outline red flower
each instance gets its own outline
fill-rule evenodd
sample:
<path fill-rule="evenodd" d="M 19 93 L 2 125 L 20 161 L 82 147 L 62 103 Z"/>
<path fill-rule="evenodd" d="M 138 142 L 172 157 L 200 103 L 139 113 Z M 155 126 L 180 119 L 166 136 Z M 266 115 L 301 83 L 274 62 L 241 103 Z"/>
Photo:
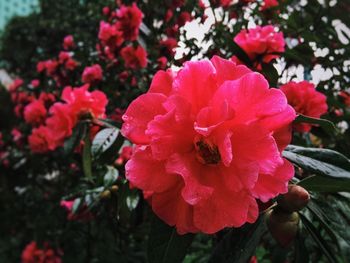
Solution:
<path fill-rule="evenodd" d="M 147 65 L 147 53 L 140 45 L 136 48 L 135 48 L 131 46 L 127 46 L 122 49 L 120 54 L 124 61 L 126 67 L 133 69 L 141 68 L 145 68 Z"/>
<path fill-rule="evenodd" d="M 280 53 L 284 52 L 285 48 L 285 43 L 284 38 L 282 32 L 275 32 L 275 28 L 270 25 L 262 27 L 258 26 L 255 28 L 247 30 L 242 30 L 239 34 L 234 37 L 234 41 L 240 46 L 253 61 L 258 59 L 262 60 L 257 62 L 260 62 L 268 63 L 272 60 L 279 57 L 279 55 L 274 53 Z"/>
<path fill-rule="evenodd" d="M 163 47 L 164 51 L 162 50 L 164 54 L 171 57 L 175 55 L 175 49 L 177 46 L 177 40 L 174 38 L 168 38 L 160 41 L 160 45 Z"/>
<path fill-rule="evenodd" d="M 41 126 L 38 128 L 34 128 L 31 135 L 28 137 L 28 141 L 31 151 L 35 153 L 45 153 L 56 148 L 56 145 L 54 139 L 56 139 L 52 137 L 52 130 L 45 126 Z"/>
<path fill-rule="evenodd" d="M 306 81 L 298 82 L 299 83 L 292 81 L 288 83 L 280 87 L 280 88 L 285 94 L 288 100 L 288 103 L 294 108 L 297 113 L 316 118 L 318 118 L 327 112 L 328 108 L 326 101 L 326 96 L 320 92 L 316 91 L 314 84 Z M 303 132 L 309 132 L 311 129 L 311 124 L 301 123 L 293 126 L 296 131 Z"/>
<path fill-rule="evenodd" d="M 137 145 L 134 153 L 126 165 L 126 176 L 132 186 L 142 189 L 147 196 L 154 212 L 162 219 L 170 225 L 176 226 L 178 233 L 197 232 L 214 233 L 226 227 L 238 227 L 247 222 L 254 222 L 258 216 L 257 198 L 265 202 L 287 191 L 288 181 L 294 174 L 293 166 L 281 156 L 281 152 L 291 140 L 291 133 L 289 127 L 295 116 L 293 108 L 288 105 L 285 95 L 278 89 L 269 88 L 268 82 L 261 74 L 253 72 L 246 67 L 214 56 L 210 61 L 187 62 L 177 75 L 170 72 L 159 71 L 155 76 L 149 91 L 132 102 L 123 117 L 124 123 L 122 129 L 122 134 Z"/>
<path fill-rule="evenodd" d="M 103 76 L 103 74 L 101 66 L 98 64 L 96 64 L 89 67 L 86 67 L 83 72 L 82 77 L 82 82 L 87 83 L 92 83 L 97 82 L 102 80 Z"/>
<path fill-rule="evenodd" d="M 27 124 L 36 125 L 41 124 L 43 123 L 46 117 L 47 113 L 47 111 L 45 107 L 43 102 L 40 100 L 35 100 L 26 106 L 24 110 L 24 118 Z"/>
<path fill-rule="evenodd" d="M 261 7 L 261 11 L 264 11 L 271 8 L 276 7 L 279 5 L 278 1 L 276 0 L 264 0 L 263 3 L 263 5 Z"/>
<path fill-rule="evenodd" d="M 66 50 L 68 50 L 74 47 L 75 46 L 74 39 L 72 35 L 68 35 L 64 38 L 63 43 L 63 48 Z"/>
<path fill-rule="evenodd" d="M 14 92 L 20 87 L 23 85 L 23 80 L 19 78 L 17 78 L 10 84 L 9 89 L 10 92 Z"/>
<path fill-rule="evenodd" d="M 192 17 L 190 13 L 188 12 L 181 12 L 178 18 L 177 23 L 179 26 L 180 27 L 184 26 L 186 23 L 191 21 L 192 19 Z"/>
<path fill-rule="evenodd" d="M 36 88 L 40 85 L 40 81 L 37 79 L 35 79 L 31 81 L 31 86 L 34 88 Z"/>
<path fill-rule="evenodd" d="M 112 25 L 106 22 L 102 21 L 100 23 L 100 27 L 98 37 L 101 41 L 103 45 L 107 46 L 111 49 L 113 50 L 124 42 L 124 39 L 122 35 L 123 34 L 120 30 L 116 25 Z"/>
<path fill-rule="evenodd" d="M 84 118 L 101 118 L 105 117 L 105 108 L 108 101 L 104 93 L 100 91 L 88 92 L 89 85 L 85 85 L 78 88 L 66 87 L 62 93 L 62 100 L 66 103 L 56 102 L 50 109 L 51 116 L 45 122 L 46 126 L 40 127 L 39 131 L 35 129 L 33 131 L 31 140 L 33 145 L 32 149 L 44 149 L 53 150 L 62 145 L 67 137 L 71 136 L 72 130 L 79 120 Z M 35 145 L 45 145 L 45 143 L 49 146 L 45 147 L 35 147 Z M 34 152 L 42 152 L 45 150 L 34 150 Z"/>
<path fill-rule="evenodd" d="M 342 91 L 339 93 L 339 97 L 341 97 L 343 102 L 346 106 L 350 106 L 350 94 L 346 91 Z"/>
<path fill-rule="evenodd" d="M 120 9 L 117 12 L 118 23 L 122 32 L 123 32 L 123 37 L 127 40 L 136 40 L 139 34 L 139 28 L 142 22 L 143 13 L 141 11 L 137 6 L 136 3 L 133 3 L 132 6 L 127 7 L 127 6 L 122 5 Z"/>
<path fill-rule="evenodd" d="M 61 263 L 62 261 L 60 257 L 63 254 L 62 251 L 54 251 L 53 249 L 49 248 L 47 244 L 44 244 L 44 248 L 40 249 L 35 241 L 30 242 L 25 248 L 22 253 L 22 263 Z"/>

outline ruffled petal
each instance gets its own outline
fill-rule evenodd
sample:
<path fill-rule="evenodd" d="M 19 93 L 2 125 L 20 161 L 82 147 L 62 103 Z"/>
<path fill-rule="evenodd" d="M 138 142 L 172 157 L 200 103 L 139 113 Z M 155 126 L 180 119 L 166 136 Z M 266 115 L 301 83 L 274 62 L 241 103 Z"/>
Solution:
<path fill-rule="evenodd" d="M 133 154 L 131 158 L 127 163 L 125 167 L 126 173 L 126 177 L 130 182 L 133 186 L 144 190 L 145 191 L 151 191 L 155 193 L 160 192 L 166 191 L 170 189 L 180 181 L 177 175 L 167 173 L 164 162 L 158 161 L 153 158 L 150 148 L 148 146 L 147 148 L 139 147 Z"/>
<path fill-rule="evenodd" d="M 150 139 L 145 133 L 148 123 L 155 118 L 155 116 L 164 114 L 165 110 L 162 105 L 166 100 L 166 96 L 162 94 L 158 93 L 148 93 L 140 96 L 131 103 L 122 118 L 124 122 L 121 131 L 123 135 L 132 141 L 136 144 L 146 144 L 150 142 Z"/>
<path fill-rule="evenodd" d="M 276 171 L 272 174 L 260 174 L 257 182 L 252 192 L 255 198 L 257 198 L 264 202 L 266 202 L 272 198 L 276 197 L 279 194 L 285 194 L 288 190 L 288 182 L 294 175 L 294 168 L 292 164 L 284 158 L 284 163 L 276 169 Z"/>

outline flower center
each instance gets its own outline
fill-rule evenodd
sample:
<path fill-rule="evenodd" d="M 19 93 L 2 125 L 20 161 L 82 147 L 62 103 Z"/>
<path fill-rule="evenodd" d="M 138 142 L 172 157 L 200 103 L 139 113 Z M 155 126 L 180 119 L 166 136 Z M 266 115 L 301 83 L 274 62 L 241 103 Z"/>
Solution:
<path fill-rule="evenodd" d="M 218 164 L 221 160 L 221 158 L 218 147 L 210 142 L 202 139 L 201 139 L 195 142 L 195 148 L 197 152 L 196 156 L 199 161 L 204 164 Z"/>

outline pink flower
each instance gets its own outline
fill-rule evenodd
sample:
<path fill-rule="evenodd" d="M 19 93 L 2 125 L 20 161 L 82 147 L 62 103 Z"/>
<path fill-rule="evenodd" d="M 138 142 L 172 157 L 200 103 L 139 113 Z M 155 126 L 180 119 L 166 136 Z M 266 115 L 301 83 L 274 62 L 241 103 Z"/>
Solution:
<path fill-rule="evenodd" d="M 279 55 L 274 53 L 281 53 L 285 51 L 285 43 L 284 38 L 282 32 L 276 32 L 274 27 L 270 25 L 261 27 L 260 26 L 247 30 L 243 30 L 238 34 L 234 37 L 234 41 L 243 49 L 252 61 L 259 59 L 259 64 L 261 62 L 268 63 L 272 60 L 279 57 Z"/>
<path fill-rule="evenodd" d="M 268 82 L 261 74 L 253 72 L 246 67 L 215 56 L 210 61 L 186 62 L 181 70 L 176 74 L 169 71 L 159 71 L 154 77 L 149 91 L 132 102 L 123 117 L 122 133 L 137 146 L 131 158 L 126 165 L 126 177 L 132 186 L 142 189 L 147 196 L 154 212 L 169 225 L 176 226 L 178 233 L 197 232 L 214 233 L 226 227 L 238 227 L 247 222 L 253 223 L 258 218 L 258 207 L 256 199 L 266 202 L 279 194 L 287 192 L 288 180 L 294 176 L 293 166 L 280 154 L 290 141 L 291 137 L 290 125 L 296 116 L 292 107 L 288 105 L 285 95 L 278 89 L 269 88 Z"/>
<path fill-rule="evenodd" d="M 76 88 L 67 87 L 63 90 L 62 95 L 62 100 L 66 102 L 66 106 L 69 110 L 69 114 L 74 124 L 82 117 L 101 118 L 105 117 L 105 109 L 108 102 L 106 95 L 102 92 L 97 90 L 90 92 L 88 91 L 89 85 L 86 85 Z"/>
<path fill-rule="evenodd" d="M 10 92 L 15 92 L 17 89 L 23 85 L 23 80 L 21 78 L 17 78 L 13 81 L 14 82 L 10 84 L 9 89 Z"/>
<path fill-rule="evenodd" d="M 31 135 L 28 138 L 28 140 L 29 146 L 32 152 L 37 153 L 45 153 L 51 150 L 54 150 L 56 146 L 54 139 L 52 136 L 52 132 L 48 127 L 44 126 L 40 126 L 39 128 L 34 128 Z"/>
<path fill-rule="evenodd" d="M 46 117 L 47 113 L 47 111 L 45 107 L 43 102 L 40 100 L 36 100 L 28 104 L 24 109 L 24 118 L 27 124 L 36 125 L 41 124 L 43 123 Z"/>
<path fill-rule="evenodd" d="M 49 150 L 54 150 L 58 147 L 63 145 L 65 139 L 71 135 L 74 127 L 80 119 L 93 118 L 101 118 L 105 117 L 105 109 L 108 102 L 106 95 L 102 92 L 97 90 L 92 92 L 88 92 L 89 85 L 87 84 L 78 88 L 66 87 L 62 93 L 62 99 L 64 103 L 60 102 L 55 103 L 49 110 L 51 116 L 46 119 L 45 126 L 39 127 L 40 130 L 34 129 L 30 138 L 30 142 L 33 152 L 43 152 Z M 40 145 L 37 148 L 36 145 Z"/>
<path fill-rule="evenodd" d="M 37 79 L 35 79 L 31 81 L 31 86 L 34 88 L 36 88 L 40 85 L 40 81 Z"/>
<path fill-rule="evenodd" d="M 147 65 L 147 53 L 140 45 L 136 48 L 135 48 L 131 46 L 127 46 L 122 49 L 120 54 L 124 61 L 126 67 L 133 69 L 141 68 L 145 68 Z"/>
<path fill-rule="evenodd" d="M 132 6 L 124 6 L 123 4 L 117 12 L 118 23 L 120 28 L 123 33 L 123 37 L 127 40 L 136 40 L 139 34 L 139 28 L 142 22 L 143 12 L 137 7 L 136 3 L 133 3 Z"/>
<path fill-rule="evenodd" d="M 292 81 L 288 83 L 280 87 L 280 88 L 285 94 L 288 100 L 288 103 L 294 108 L 297 113 L 316 118 L 320 118 L 324 114 L 327 112 L 328 108 L 326 101 L 327 97 L 323 94 L 315 90 L 315 85 L 307 81 L 297 82 Z M 305 123 L 294 124 L 293 128 L 297 131 L 302 132 L 310 132 L 312 125 Z"/>
<path fill-rule="evenodd" d="M 107 46 L 113 50 L 124 42 L 124 39 L 120 30 L 116 25 L 112 25 L 106 22 L 102 21 L 100 23 L 100 27 L 98 37 L 101 41 L 104 46 Z"/>
<path fill-rule="evenodd" d="M 89 67 L 86 67 L 83 72 L 82 77 L 82 82 L 87 83 L 92 83 L 97 82 L 102 80 L 103 76 L 103 74 L 101 66 L 98 64 L 96 64 Z"/>
<path fill-rule="evenodd" d="M 63 43 L 63 48 L 66 50 L 68 50 L 74 47 L 75 46 L 74 39 L 72 35 L 68 35 L 64 38 Z"/>
<path fill-rule="evenodd" d="M 35 241 L 30 242 L 25 248 L 22 253 L 21 259 L 22 259 L 21 263 L 61 263 L 62 261 L 60 257 L 63 254 L 61 250 L 55 251 L 49 247 L 47 243 L 44 244 L 44 248 L 40 249 Z"/>

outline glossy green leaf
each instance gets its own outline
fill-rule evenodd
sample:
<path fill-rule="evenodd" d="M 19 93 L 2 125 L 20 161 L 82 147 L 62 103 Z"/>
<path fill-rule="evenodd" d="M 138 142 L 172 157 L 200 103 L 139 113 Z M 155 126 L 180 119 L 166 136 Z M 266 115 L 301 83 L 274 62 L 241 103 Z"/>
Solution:
<path fill-rule="evenodd" d="M 288 149 L 283 152 L 283 156 L 290 161 L 305 170 L 315 174 L 328 176 L 338 178 L 346 178 L 350 179 L 350 171 L 344 169 L 336 165 L 331 164 L 333 163 L 328 163 L 324 161 L 315 159 L 301 154 L 290 151 Z"/>
<path fill-rule="evenodd" d="M 302 221 L 303 225 L 311 237 L 321 250 L 330 263 L 337 263 L 339 262 L 335 256 L 334 257 L 335 254 L 327 242 L 320 234 L 318 230 L 309 219 L 302 214 L 299 214 Z"/>
<path fill-rule="evenodd" d="M 116 181 L 118 179 L 119 173 L 117 169 L 112 166 L 107 166 L 107 171 L 105 175 L 104 176 L 104 185 L 105 187 L 109 187 L 113 185 Z"/>
<path fill-rule="evenodd" d="M 318 125 L 328 134 L 332 136 L 333 135 L 337 132 L 337 130 L 335 126 L 331 121 L 324 119 L 315 118 L 299 114 L 295 120 L 294 122 L 297 123 L 307 123 L 311 124 Z"/>
<path fill-rule="evenodd" d="M 251 257 L 255 253 L 256 248 L 259 244 L 261 238 L 265 232 L 266 228 L 263 216 L 259 216 L 261 217 L 253 224 L 245 224 L 243 227 L 231 229 L 223 238 L 214 250 L 210 258 L 209 263 L 229 263 L 233 262 L 238 263 L 246 263 Z"/>
<path fill-rule="evenodd" d="M 174 227 L 171 227 L 165 223 L 155 216 L 152 223 L 150 237 L 148 243 L 148 249 L 147 254 L 149 263 L 180 263 L 185 256 L 188 248 L 191 244 L 194 236 L 193 234 L 179 235 Z"/>
<path fill-rule="evenodd" d="M 97 133 L 97 134 L 93 140 L 91 150 L 91 152 L 94 157 L 98 156 L 110 148 L 116 140 L 119 134 L 119 130 L 116 128 L 106 128 Z"/>
<path fill-rule="evenodd" d="M 350 161 L 347 157 L 340 153 L 332 150 L 321 148 L 315 148 L 303 147 L 294 145 L 290 145 L 284 150 L 291 152 L 301 155 L 305 156 L 321 161 L 335 165 L 343 169 L 350 171 Z"/>
<path fill-rule="evenodd" d="M 317 176 L 311 176 L 304 179 L 297 183 L 301 186 L 308 190 L 308 191 L 321 192 L 337 193 L 338 192 L 350 192 L 350 179 L 344 178 L 334 178 L 325 176 L 321 176 L 315 175 Z"/>
<path fill-rule="evenodd" d="M 330 224 L 330 220 L 327 215 L 323 213 L 323 212 L 318 206 L 318 205 L 311 200 L 310 201 L 307 206 L 307 208 L 313 215 L 316 221 L 317 220 L 318 221 L 324 230 L 331 239 L 334 245 L 335 243 L 336 245 L 338 250 L 340 250 L 340 249 L 337 236 L 333 230 Z"/>

